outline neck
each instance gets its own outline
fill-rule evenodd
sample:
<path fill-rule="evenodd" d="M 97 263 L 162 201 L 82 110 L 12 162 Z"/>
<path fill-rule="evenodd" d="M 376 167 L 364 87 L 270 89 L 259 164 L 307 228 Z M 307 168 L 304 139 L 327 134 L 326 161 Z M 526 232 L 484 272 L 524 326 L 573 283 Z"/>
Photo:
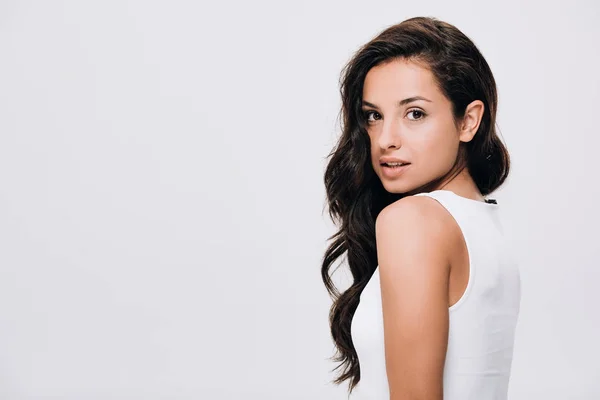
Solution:
<path fill-rule="evenodd" d="M 469 173 L 467 168 L 464 168 L 459 174 L 450 181 L 441 184 L 436 190 L 447 190 L 451 191 L 460 196 L 474 200 L 479 201 L 485 201 L 484 197 L 483 197 L 473 179 Z"/>

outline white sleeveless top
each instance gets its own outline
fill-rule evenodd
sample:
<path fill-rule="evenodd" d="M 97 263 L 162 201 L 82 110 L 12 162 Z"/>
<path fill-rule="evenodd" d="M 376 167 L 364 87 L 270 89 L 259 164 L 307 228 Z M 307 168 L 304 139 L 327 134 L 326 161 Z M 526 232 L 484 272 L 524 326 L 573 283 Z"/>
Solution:
<path fill-rule="evenodd" d="M 520 273 L 509 243 L 504 239 L 503 230 L 498 212 L 499 205 L 465 198 L 447 190 L 436 190 L 431 192 L 415 194 L 432 197 L 444 206 L 455 219 L 462 231 L 468 249 L 470 268 L 469 280 L 462 298 L 449 308 L 449 335 L 443 379 L 443 400 L 506 400 L 513 353 L 514 336 L 520 305 Z M 389 400 L 389 390 L 385 364 L 384 339 L 379 272 L 378 266 L 360 296 L 360 302 L 351 324 L 352 339 L 359 358 L 361 379 L 348 398 L 354 400 Z"/>

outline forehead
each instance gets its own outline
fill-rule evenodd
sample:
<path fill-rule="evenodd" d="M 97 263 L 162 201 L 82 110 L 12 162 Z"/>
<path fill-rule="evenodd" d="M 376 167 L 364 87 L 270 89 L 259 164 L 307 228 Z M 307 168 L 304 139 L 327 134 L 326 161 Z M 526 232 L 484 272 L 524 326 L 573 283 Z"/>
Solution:
<path fill-rule="evenodd" d="M 402 98 L 420 95 L 433 100 L 442 95 L 436 84 L 434 76 L 430 70 L 422 65 L 413 61 L 402 59 L 397 59 L 374 67 L 369 70 L 365 78 L 363 89 L 363 98 L 366 100 L 384 101 L 389 98 L 392 101 L 396 101 Z"/>

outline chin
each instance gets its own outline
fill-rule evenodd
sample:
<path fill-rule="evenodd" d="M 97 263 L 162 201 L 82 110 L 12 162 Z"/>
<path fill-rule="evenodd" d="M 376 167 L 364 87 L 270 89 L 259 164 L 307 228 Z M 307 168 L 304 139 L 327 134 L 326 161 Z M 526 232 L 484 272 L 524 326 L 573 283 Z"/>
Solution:
<path fill-rule="evenodd" d="M 408 191 L 407 185 L 405 182 L 393 181 L 392 181 L 388 179 L 384 178 L 380 178 L 382 185 L 387 192 L 395 194 L 400 194 L 404 193 Z"/>

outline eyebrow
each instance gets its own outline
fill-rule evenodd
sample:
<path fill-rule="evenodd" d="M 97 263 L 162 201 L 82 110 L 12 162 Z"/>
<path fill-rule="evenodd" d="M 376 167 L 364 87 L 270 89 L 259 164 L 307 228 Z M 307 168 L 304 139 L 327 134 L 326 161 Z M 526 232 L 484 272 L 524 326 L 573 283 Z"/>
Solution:
<path fill-rule="evenodd" d="M 430 102 L 432 101 L 428 99 L 421 96 L 416 96 L 408 98 L 402 100 L 397 103 L 397 106 L 400 107 L 413 102 L 420 100 Z M 361 104 L 366 105 L 374 108 L 378 108 L 377 106 L 369 102 L 363 100 Z"/>

